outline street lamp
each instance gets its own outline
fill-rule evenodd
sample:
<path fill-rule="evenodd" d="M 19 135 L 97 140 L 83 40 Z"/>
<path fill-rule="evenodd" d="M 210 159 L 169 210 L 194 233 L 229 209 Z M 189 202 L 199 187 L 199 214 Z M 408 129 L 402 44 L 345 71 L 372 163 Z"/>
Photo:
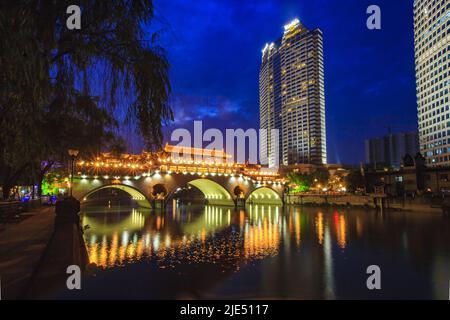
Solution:
<path fill-rule="evenodd" d="M 79 150 L 75 149 L 70 149 L 69 148 L 68 153 L 70 157 L 72 162 L 71 163 L 71 174 L 70 191 L 70 196 L 72 197 L 73 184 L 74 168 L 75 159 L 77 156 L 79 152 Z"/>

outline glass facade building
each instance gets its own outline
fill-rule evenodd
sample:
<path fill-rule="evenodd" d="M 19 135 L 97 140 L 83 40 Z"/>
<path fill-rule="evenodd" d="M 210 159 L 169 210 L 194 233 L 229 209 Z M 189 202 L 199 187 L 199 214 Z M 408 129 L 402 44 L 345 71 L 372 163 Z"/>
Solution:
<path fill-rule="evenodd" d="M 414 30 L 416 86 L 420 151 L 425 158 L 428 166 L 450 165 L 450 121 L 449 98 L 450 76 L 450 0 L 414 0 Z"/>
<path fill-rule="evenodd" d="M 259 77 L 260 105 L 260 129 L 279 129 L 279 139 L 274 139 L 270 133 L 261 140 L 261 147 L 266 148 L 270 165 L 271 159 L 278 157 L 283 165 L 297 164 L 301 163 L 324 164 L 327 162 L 324 84 L 323 49 L 322 33 L 320 29 L 309 30 L 302 25 L 299 20 L 296 19 L 284 26 L 284 34 L 277 42 L 266 44 L 262 52 L 262 60 Z"/>

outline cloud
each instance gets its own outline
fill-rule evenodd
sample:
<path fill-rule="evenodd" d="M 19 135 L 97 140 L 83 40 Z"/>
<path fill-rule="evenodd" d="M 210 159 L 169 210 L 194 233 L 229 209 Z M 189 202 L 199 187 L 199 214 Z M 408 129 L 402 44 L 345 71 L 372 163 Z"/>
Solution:
<path fill-rule="evenodd" d="M 174 94 L 171 99 L 171 104 L 174 111 L 175 117 L 173 125 L 178 126 L 188 125 L 196 120 L 212 120 L 223 126 L 224 121 L 229 123 L 229 120 L 246 118 L 248 114 L 248 110 L 241 102 L 231 100 L 227 97 L 217 96 L 212 97 L 200 95 Z"/>

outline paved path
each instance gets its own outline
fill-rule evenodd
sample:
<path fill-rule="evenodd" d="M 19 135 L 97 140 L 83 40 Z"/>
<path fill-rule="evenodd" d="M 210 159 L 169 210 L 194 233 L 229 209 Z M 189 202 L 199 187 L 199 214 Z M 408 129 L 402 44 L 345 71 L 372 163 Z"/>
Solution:
<path fill-rule="evenodd" d="M 20 298 L 33 271 L 40 259 L 53 231 L 54 217 L 54 207 L 45 207 L 29 213 L 30 217 L 16 224 L 11 224 L 3 225 L 2 231 L 0 231 L 0 264 L 1 292 L 1 299 L 13 299 Z"/>

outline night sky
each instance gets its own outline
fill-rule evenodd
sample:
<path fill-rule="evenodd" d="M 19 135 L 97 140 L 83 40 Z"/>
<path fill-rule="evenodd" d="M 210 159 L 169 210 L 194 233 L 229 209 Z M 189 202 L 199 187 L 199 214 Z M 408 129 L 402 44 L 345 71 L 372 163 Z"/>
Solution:
<path fill-rule="evenodd" d="M 172 97 L 171 102 L 176 118 L 170 128 L 191 127 L 194 120 L 203 120 L 205 128 L 259 128 L 258 72 L 261 59 L 261 51 L 266 42 L 272 42 L 282 36 L 284 24 L 296 17 L 308 28 L 320 27 L 324 35 L 324 54 L 328 163 L 356 164 L 364 160 L 364 139 L 385 134 L 392 125 L 392 132 L 416 130 L 417 125 L 415 89 L 413 27 L 413 0 L 386 0 L 382 1 L 346 0 L 245 1 L 215 0 L 155 0 L 156 28 L 161 30 L 160 44 L 166 49 L 171 66 Z M 380 5 L 382 15 L 382 30 L 368 30 L 366 26 L 366 8 L 372 4 Z"/>

